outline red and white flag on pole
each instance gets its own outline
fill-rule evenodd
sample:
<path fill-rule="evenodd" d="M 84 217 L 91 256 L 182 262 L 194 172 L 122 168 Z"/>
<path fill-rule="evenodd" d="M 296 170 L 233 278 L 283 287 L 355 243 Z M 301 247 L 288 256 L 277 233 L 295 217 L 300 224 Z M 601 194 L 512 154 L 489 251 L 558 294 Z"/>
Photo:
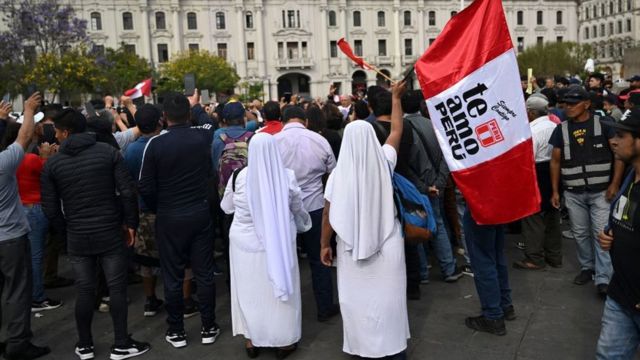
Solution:
<path fill-rule="evenodd" d="M 442 151 L 455 181 L 465 198 L 475 221 L 480 224 L 504 224 L 540 211 L 540 196 L 537 184 L 532 142 L 520 81 L 516 57 L 500 0 L 474 0 L 471 5 L 451 19 L 435 41 L 415 65 L 416 71 Z"/>
<path fill-rule="evenodd" d="M 132 99 L 138 98 L 142 96 L 151 96 L 152 80 L 151 78 L 144 80 L 138 84 L 134 88 L 124 91 L 124 95 L 129 97 Z"/>

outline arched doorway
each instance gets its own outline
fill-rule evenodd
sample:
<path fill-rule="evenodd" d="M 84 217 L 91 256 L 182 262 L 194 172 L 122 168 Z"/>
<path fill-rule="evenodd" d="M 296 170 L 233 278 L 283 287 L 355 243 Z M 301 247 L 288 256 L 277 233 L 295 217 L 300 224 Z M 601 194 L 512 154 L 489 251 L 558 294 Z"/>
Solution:
<path fill-rule="evenodd" d="M 377 74 L 376 78 L 377 80 L 377 85 L 380 86 L 387 88 L 391 87 L 390 86 L 390 82 L 380 74 Z M 386 75 L 386 76 L 390 78 L 390 73 L 388 70 L 384 69 L 383 69 L 380 71 Z"/>
<path fill-rule="evenodd" d="M 353 72 L 352 79 L 352 94 L 357 94 L 361 92 L 362 94 L 366 93 L 367 83 L 367 76 L 365 72 L 361 70 L 360 70 Z"/>
<path fill-rule="evenodd" d="M 280 76 L 277 80 L 278 82 L 278 99 L 280 99 L 287 93 L 302 95 L 306 96 L 310 96 L 310 77 L 304 74 L 298 73 L 291 73 Z"/>

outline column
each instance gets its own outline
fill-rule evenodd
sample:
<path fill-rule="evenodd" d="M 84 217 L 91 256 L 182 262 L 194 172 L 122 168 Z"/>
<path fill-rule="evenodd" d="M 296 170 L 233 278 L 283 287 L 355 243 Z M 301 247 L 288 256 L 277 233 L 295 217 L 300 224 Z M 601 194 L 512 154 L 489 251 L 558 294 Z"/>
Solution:
<path fill-rule="evenodd" d="M 148 15 L 148 8 L 145 3 L 145 5 L 141 5 L 140 9 L 142 24 L 142 36 L 141 40 L 142 44 L 142 51 L 141 56 L 145 58 L 149 59 L 152 65 L 154 64 L 154 58 L 152 53 L 151 44 L 150 31 L 150 27 Z"/>
<path fill-rule="evenodd" d="M 391 78 L 393 78 L 400 75 L 402 71 L 402 57 L 400 41 L 401 42 L 400 26 L 399 22 L 400 18 L 399 13 L 399 5 L 394 4 L 393 11 L 393 25 L 394 29 L 392 35 L 393 33 L 394 49 L 394 73 L 391 74 Z"/>
<path fill-rule="evenodd" d="M 256 58 L 258 62 L 259 76 L 263 78 L 266 83 L 267 77 L 266 65 L 267 59 L 265 38 L 265 34 L 263 22 L 263 10 L 261 5 L 257 5 L 255 9 L 255 23 L 257 35 L 256 48 Z M 268 89 L 264 92 L 268 94 Z"/>
<path fill-rule="evenodd" d="M 183 31 L 180 16 L 180 10 L 179 6 L 172 6 L 171 10 L 173 14 L 173 41 L 174 53 L 178 53 L 182 51 L 182 41 Z"/>
<path fill-rule="evenodd" d="M 350 31 L 348 24 L 349 20 L 348 19 L 349 15 L 346 4 L 346 0 L 345 2 L 341 2 L 339 9 L 340 17 L 343 26 L 344 32 L 344 37 L 347 42 L 350 42 L 349 29 Z M 345 56 L 341 56 L 341 65 L 343 74 L 345 74 L 345 82 L 349 78 L 351 73 L 350 68 L 350 61 Z"/>
<path fill-rule="evenodd" d="M 415 49 L 414 51 L 416 56 L 419 57 L 422 55 L 426 48 L 425 37 L 425 11 L 422 0 L 420 0 L 418 7 L 418 18 L 417 16 L 419 34 L 418 39 L 418 44 L 415 45 Z"/>
<path fill-rule="evenodd" d="M 326 2 L 324 2 L 320 7 L 321 38 L 321 51 L 319 52 L 321 56 L 320 61 L 317 65 L 320 70 L 321 78 L 315 81 L 324 84 L 325 74 L 328 74 L 330 69 L 330 63 L 328 51 L 329 43 L 328 36 L 327 15 L 328 17 Z M 316 50 L 315 55 L 319 54 Z"/>
<path fill-rule="evenodd" d="M 247 68 L 246 51 L 246 46 L 243 17 L 244 19 L 244 8 L 242 4 L 236 4 L 235 8 L 236 12 L 236 20 L 237 24 L 236 29 L 238 40 L 237 42 L 232 40 L 227 46 L 231 46 L 235 43 L 238 47 L 237 52 L 237 66 L 238 74 L 242 80 L 246 80 L 248 72 Z"/>

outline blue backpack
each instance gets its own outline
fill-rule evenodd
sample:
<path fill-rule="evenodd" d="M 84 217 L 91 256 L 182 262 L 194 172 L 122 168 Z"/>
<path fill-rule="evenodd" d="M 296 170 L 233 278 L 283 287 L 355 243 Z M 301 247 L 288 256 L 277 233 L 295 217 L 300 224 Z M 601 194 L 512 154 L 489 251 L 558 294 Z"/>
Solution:
<path fill-rule="evenodd" d="M 433 210 L 430 202 L 427 196 L 419 192 L 415 186 L 408 180 L 394 171 L 392 179 L 394 194 L 394 200 L 398 213 L 398 217 L 403 226 L 405 241 L 410 244 L 416 244 L 428 241 L 437 230 Z"/>

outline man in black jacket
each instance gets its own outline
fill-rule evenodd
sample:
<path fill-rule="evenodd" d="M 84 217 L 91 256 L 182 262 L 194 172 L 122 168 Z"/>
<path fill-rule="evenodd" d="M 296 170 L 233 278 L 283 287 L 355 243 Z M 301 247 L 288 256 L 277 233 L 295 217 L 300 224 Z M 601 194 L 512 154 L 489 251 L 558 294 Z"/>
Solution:
<path fill-rule="evenodd" d="M 44 212 L 52 223 L 66 222 L 68 251 L 76 278 L 78 293 L 75 312 L 79 341 L 74 352 L 82 359 L 92 359 L 94 351 L 91 330 L 91 325 L 95 301 L 95 291 L 96 267 L 98 263 L 102 266 L 110 292 L 110 309 L 114 325 L 115 343 L 111 350 L 111 359 L 124 359 L 143 354 L 149 350 L 149 344 L 138 342 L 129 337 L 127 329 L 127 260 L 126 245 L 132 246 L 138 222 L 137 200 L 134 183 L 129 175 L 119 151 L 110 145 L 96 142 L 96 134 L 86 132 L 86 120 L 82 114 L 72 109 L 67 109 L 54 118 L 56 137 L 61 144 L 59 152 L 48 160 L 43 170 L 41 181 L 42 203 Z M 123 240 L 122 223 L 127 226 L 127 241 Z M 120 194 L 121 203 L 117 201 L 116 191 Z"/>
<path fill-rule="evenodd" d="M 164 284 L 164 291 L 169 328 L 164 339 L 177 348 L 187 346 L 187 340 L 183 321 L 184 305 L 182 289 L 186 266 L 190 264 L 197 282 L 202 322 L 201 340 L 203 344 L 213 344 L 221 331 L 215 321 L 215 296 L 212 225 L 207 198 L 208 192 L 207 185 L 212 172 L 211 147 L 212 133 L 208 124 L 195 128 L 191 127 L 190 118 L 190 101 L 182 94 L 168 94 L 163 101 L 164 115 L 168 122 L 168 131 L 149 140 L 144 152 L 139 182 L 139 191 L 144 202 L 152 212 L 156 212 L 156 242 L 158 247 Z M 198 110 L 199 104 L 193 107 Z"/>

